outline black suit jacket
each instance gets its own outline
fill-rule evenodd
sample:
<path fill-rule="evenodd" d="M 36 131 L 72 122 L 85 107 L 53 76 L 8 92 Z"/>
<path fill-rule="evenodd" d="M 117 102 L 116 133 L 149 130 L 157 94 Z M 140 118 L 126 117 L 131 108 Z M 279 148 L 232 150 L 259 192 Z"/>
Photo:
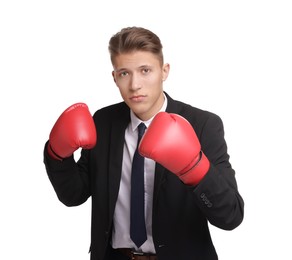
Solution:
<path fill-rule="evenodd" d="M 203 151 L 211 163 L 211 167 L 202 181 L 195 187 L 188 186 L 183 183 L 173 174 L 159 164 L 156 164 L 153 209 L 153 239 L 159 260 L 213 260 L 218 259 L 209 231 L 208 222 L 221 229 L 231 230 L 237 227 L 243 220 L 244 202 L 238 191 L 235 174 L 230 163 L 225 140 L 223 124 L 220 118 L 214 114 L 171 99 L 169 95 L 165 93 L 168 99 L 167 112 L 181 115 L 191 123 L 200 141 Z M 93 117 L 95 122 L 98 138 L 96 146 L 90 150 L 82 150 L 80 159 L 75 163 L 73 156 L 61 162 L 50 159 L 45 148 L 44 161 L 49 178 L 60 201 L 69 206 L 82 205 L 91 195 L 92 201 L 91 250 L 91 260 L 107 260 L 106 252 L 110 241 L 113 222 L 113 216 L 118 194 L 122 166 L 124 138 L 125 130 L 130 121 L 130 111 L 125 103 L 121 102 L 96 111 Z"/>

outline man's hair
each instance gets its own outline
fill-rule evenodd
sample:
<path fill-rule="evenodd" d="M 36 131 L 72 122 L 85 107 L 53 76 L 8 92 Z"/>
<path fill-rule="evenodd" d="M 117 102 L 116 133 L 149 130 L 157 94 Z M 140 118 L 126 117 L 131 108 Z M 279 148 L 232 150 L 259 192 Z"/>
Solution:
<path fill-rule="evenodd" d="M 108 48 L 110 53 L 111 62 L 114 64 L 114 58 L 120 54 L 130 53 L 136 51 L 143 51 L 150 52 L 157 56 L 161 64 L 163 64 L 163 58 L 162 45 L 160 40 L 158 36 L 151 31 L 141 27 L 126 27 L 111 37 Z"/>

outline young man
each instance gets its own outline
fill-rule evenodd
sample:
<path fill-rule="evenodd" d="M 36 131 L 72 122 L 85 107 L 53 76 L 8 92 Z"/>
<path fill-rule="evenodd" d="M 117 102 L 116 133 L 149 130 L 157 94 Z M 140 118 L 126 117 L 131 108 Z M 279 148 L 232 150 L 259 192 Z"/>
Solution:
<path fill-rule="evenodd" d="M 218 259 L 208 228 L 208 223 L 225 230 L 233 230 L 243 221 L 244 203 L 238 191 L 235 175 L 229 160 L 222 121 L 217 115 L 172 99 L 163 89 L 163 83 L 167 78 L 169 71 L 169 64 L 164 64 L 161 42 L 157 35 L 146 29 L 137 27 L 123 28 L 109 40 L 109 50 L 113 67 L 112 75 L 124 101 L 98 110 L 92 118 L 85 103 L 74 104 L 62 113 L 52 129 L 44 150 L 44 161 L 49 178 L 61 202 L 68 206 L 82 205 L 91 195 L 92 208 L 91 260 L 121 259 L 198 260 L 213 260 Z M 148 128 L 138 145 L 138 126 L 142 122 Z M 135 168 L 143 169 L 139 180 L 145 183 L 134 182 Z M 73 152 L 81 147 L 81 158 L 76 163 L 73 157 Z M 142 227 L 133 226 L 140 214 Z M 140 166 L 136 167 L 137 156 L 141 162 Z M 135 199 L 140 208 L 134 209 Z M 134 153 L 138 146 L 138 154 Z"/>

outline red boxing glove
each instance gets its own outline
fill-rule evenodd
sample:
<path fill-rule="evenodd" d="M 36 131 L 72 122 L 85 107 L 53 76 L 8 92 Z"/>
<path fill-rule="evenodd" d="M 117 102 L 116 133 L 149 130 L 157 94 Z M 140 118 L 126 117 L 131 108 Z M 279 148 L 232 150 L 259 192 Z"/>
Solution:
<path fill-rule="evenodd" d="M 141 140 L 139 147 L 139 153 L 143 156 L 154 160 L 175 174 L 186 184 L 191 185 L 195 185 L 199 183 L 208 171 L 210 166 L 210 162 L 201 150 L 201 145 L 193 128 L 187 120 L 179 115 L 175 114 L 171 114 L 164 112 L 160 112 L 155 116 Z"/>
<path fill-rule="evenodd" d="M 60 116 L 53 127 L 50 134 L 48 148 L 48 152 L 51 157 L 55 159 L 62 160 L 63 158 L 70 157 L 77 149 L 81 147 L 85 149 L 90 149 L 94 147 L 96 143 L 97 137 L 95 126 L 93 119 L 90 113 L 87 105 L 83 103 L 76 103 L 71 106 L 64 111 Z"/>

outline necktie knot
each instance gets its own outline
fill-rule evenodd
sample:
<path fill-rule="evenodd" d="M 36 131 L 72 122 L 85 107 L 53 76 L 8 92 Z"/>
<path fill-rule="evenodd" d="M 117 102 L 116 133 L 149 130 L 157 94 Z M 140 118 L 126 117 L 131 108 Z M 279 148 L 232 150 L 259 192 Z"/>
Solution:
<path fill-rule="evenodd" d="M 140 123 L 138 126 L 138 145 L 140 141 L 145 132 L 146 128 L 145 124 L 144 123 Z"/>

